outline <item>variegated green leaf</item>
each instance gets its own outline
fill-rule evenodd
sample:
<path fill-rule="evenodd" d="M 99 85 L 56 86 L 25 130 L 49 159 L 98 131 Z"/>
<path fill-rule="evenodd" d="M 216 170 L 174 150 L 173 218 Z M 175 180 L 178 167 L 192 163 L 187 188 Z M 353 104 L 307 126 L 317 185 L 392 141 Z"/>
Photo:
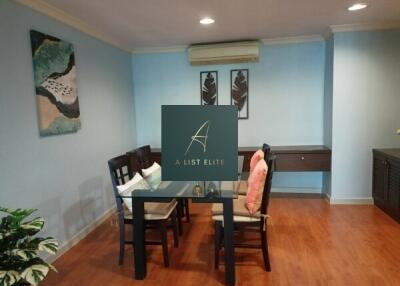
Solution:
<path fill-rule="evenodd" d="M 20 280 L 20 276 L 18 272 L 13 270 L 6 271 L 0 270 L 0 286 L 7 286 L 12 285 L 18 281 Z"/>
<path fill-rule="evenodd" d="M 20 257 L 24 260 L 28 260 L 33 258 L 37 256 L 38 252 L 36 250 L 32 249 L 15 249 L 11 251 L 12 254 Z"/>
<path fill-rule="evenodd" d="M 0 257 L 6 256 L 8 260 L 7 265 L 11 262 L 12 269 L 4 270 L 0 270 L 0 286 L 4 286 L 13 285 L 19 281 L 23 281 L 33 285 L 38 285 L 45 277 L 51 268 L 56 271 L 54 267 L 46 263 L 42 258 L 38 257 L 39 251 L 45 251 L 51 254 L 55 254 L 58 249 L 58 243 L 55 239 L 50 237 L 46 238 L 36 237 L 32 237 L 44 227 L 44 219 L 39 217 L 24 222 L 25 218 L 34 212 L 36 209 L 9 209 L 0 207 L 0 211 L 4 212 L 8 214 L 0 219 L 0 244 L 3 248 Z"/>
<path fill-rule="evenodd" d="M 38 231 L 42 229 L 44 224 L 44 219 L 40 217 L 38 217 L 30 221 L 26 222 L 25 222 L 20 225 L 22 229 L 36 230 Z"/>
<path fill-rule="evenodd" d="M 48 267 L 55 272 L 59 273 L 58 272 L 57 269 L 51 264 L 48 264 Z"/>
<path fill-rule="evenodd" d="M 39 250 L 44 251 L 45 251 L 50 254 L 56 254 L 58 250 L 58 243 L 55 239 L 51 238 L 49 238 L 40 242 L 38 246 Z"/>
<path fill-rule="evenodd" d="M 16 231 L 14 230 L 6 231 L 8 230 L 0 230 L 0 240 L 1 240 L 5 239 L 11 235 L 16 233 Z"/>
<path fill-rule="evenodd" d="M 19 218 L 22 219 L 28 216 L 34 212 L 38 210 L 36 209 L 22 209 L 8 208 L 0 207 L 0 211 L 3 212 L 7 213 L 11 215 Z"/>
<path fill-rule="evenodd" d="M 21 277 L 26 280 L 26 281 L 32 285 L 38 285 L 38 283 L 44 279 L 47 274 L 49 270 L 48 266 L 44 264 L 36 264 L 27 268 L 21 273 Z"/>

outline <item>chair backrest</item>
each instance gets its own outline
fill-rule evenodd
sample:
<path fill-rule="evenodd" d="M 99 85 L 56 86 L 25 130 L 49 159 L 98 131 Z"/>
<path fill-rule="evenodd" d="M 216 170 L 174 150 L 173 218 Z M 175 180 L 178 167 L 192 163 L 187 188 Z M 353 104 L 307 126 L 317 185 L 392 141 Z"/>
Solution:
<path fill-rule="evenodd" d="M 270 195 L 272 183 L 272 179 L 274 170 L 274 162 L 275 160 L 274 155 L 271 155 L 270 148 L 271 147 L 267 144 L 263 144 L 262 149 L 264 153 L 264 159 L 266 162 L 268 167 L 268 171 L 265 182 L 264 187 L 262 201 L 260 210 L 261 214 L 267 214 Z"/>
<path fill-rule="evenodd" d="M 118 212 L 123 212 L 122 201 L 121 197 L 119 195 L 118 191 L 117 186 L 124 184 L 133 178 L 134 173 L 132 170 L 129 158 L 130 157 L 126 155 L 122 155 L 113 158 L 108 161 L 109 170 L 110 172 L 113 190 L 116 201 L 117 207 Z"/>
<path fill-rule="evenodd" d="M 136 150 L 137 149 L 134 149 L 127 152 L 126 151 L 126 155 L 129 157 L 130 163 L 130 167 L 132 168 L 132 172 L 134 173 L 138 172 L 141 173 L 141 164 L 140 164 Z"/>
<path fill-rule="evenodd" d="M 266 160 L 268 160 L 270 153 L 270 145 L 269 145 L 265 143 L 264 143 L 262 147 L 263 148 L 261 148 L 264 153 L 264 159 L 267 163 L 268 161 Z"/>
<path fill-rule="evenodd" d="M 151 149 L 150 145 L 146 145 L 135 149 L 136 154 L 138 158 L 139 164 L 141 169 L 145 169 L 151 167 L 154 162 L 154 161 L 151 155 Z"/>

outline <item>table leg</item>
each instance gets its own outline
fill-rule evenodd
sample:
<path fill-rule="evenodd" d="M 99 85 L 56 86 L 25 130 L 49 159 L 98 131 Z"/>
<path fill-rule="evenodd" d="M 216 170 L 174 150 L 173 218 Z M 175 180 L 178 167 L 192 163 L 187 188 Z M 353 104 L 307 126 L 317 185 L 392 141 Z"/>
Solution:
<path fill-rule="evenodd" d="M 133 249 L 134 251 L 133 256 L 134 254 L 134 275 L 135 279 L 139 280 L 143 280 L 146 276 L 147 272 L 146 260 L 145 237 L 144 212 L 144 201 L 139 198 L 132 198 L 133 220 L 133 239 L 134 245 Z"/>
<path fill-rule="evenodd" d="M 235 285 L 235 261 L 234 252 L 233 237 L 234 233 L 233 216 L 233 199 L 223 199 L 223 217 L 224 239 L 225 263 L 225 281 L 227 285 Z"/>

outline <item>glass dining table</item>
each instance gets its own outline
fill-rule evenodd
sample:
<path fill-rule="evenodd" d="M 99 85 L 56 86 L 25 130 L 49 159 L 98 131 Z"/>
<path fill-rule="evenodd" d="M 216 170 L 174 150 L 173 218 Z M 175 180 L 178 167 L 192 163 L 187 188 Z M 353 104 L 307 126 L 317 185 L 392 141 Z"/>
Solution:
<path fill-rule="evenodd" d="M 221 203 L 223 206 L 223 216 L 225 268 L 225 284 L 230 285 L 235 285 L 235 262 L 233 238 L 234 231 L 233 216 L 233 199 L 238 198 L 238 192 L 240 176 L 238 176 L 238 181 L 162 181 L 157 189 L 143 190 L 135 190 L 131 192 L 133 216 L 132 224 L 135 231 L 133 232 L 134 258 L 134 277 L 138 280 L 146 279 L 147 271 L 145 240 L 144 202 L 166 202 L 176 198 L 191 198 L 193 203 Z"/>

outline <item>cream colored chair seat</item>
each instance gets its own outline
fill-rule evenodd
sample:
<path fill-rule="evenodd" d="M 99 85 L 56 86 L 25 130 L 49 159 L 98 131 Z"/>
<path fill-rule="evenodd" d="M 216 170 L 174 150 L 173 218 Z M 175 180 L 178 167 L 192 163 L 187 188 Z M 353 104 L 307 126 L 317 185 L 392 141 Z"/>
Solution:
<path fill-rule="evenodd" d="M 238 190 L 238 194 L 242 196 L 246 196 L 247 192 L 247 181 L 245 180 L 241 180 L 239 183 L 238 189 L 236 190 Z"/>
<path fill-rule="evenodd" d="M 238 198 L 233 200 L 233 208 L 234 222 L 253 222 L 260 221 L 261 214 L 262 213 L 258 212 L 255 214 L 250 214 L 246 207 L 245 208 L 245 203 L 246 197 L 244 196 L 239 196 Z M 218 203 L 214 203 L 212 206 L 212 219 L 216 221 L 222 221 L 223 219 L 223 205 Z"/>
<path fill-rule="evenodd" d="M 177 205 L 177 201 L 174 199 L 169 202 L 165 203 L 153 202 L 145 202 L 144 204 L 145 220 L 160 220 L 167 219 L 170 215 Z M 133 218 L 132 214 L 129 210 L 125 210 L 124 215 L 125 219 L 131 219 Z"/>

